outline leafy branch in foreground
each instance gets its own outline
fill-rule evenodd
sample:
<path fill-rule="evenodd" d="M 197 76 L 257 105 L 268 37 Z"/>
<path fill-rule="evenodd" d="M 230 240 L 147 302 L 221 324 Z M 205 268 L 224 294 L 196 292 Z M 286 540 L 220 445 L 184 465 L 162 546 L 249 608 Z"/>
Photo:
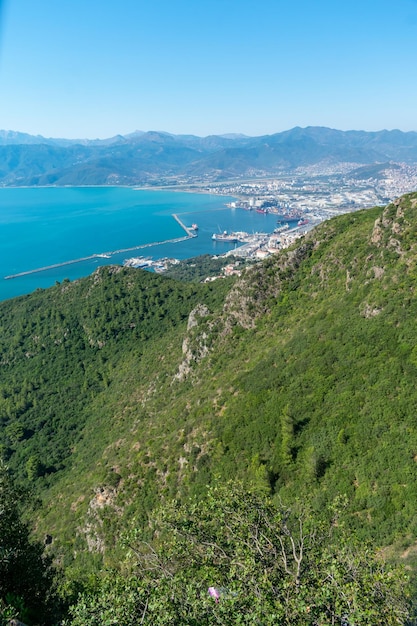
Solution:
<path fill-rule="evenodd" d="M 192 500 L 185 504 L 172 503 L 162 508 L 150 524 L 152 538 L 146 541 L 143 532 L 135 528 L 126 535 L 128 574 L 107 577 L 88 593 L 83 594 L 72 611 L 72 625 L 114 623 L 125 626 L 133 616 L 138 623 L 151 625 L 244 624 L 320 625 L 342 624 L 370 626 L 404 624 L 408 616 L 408 582 L 401 568 L 387 565 L 369 546 L 360 545 L 347 536 L 334 514 L 326 520 L 317 521 L 305 510 L 296 513 L 275 505 L 266 497 L 245 490 L 240 486 L 232 483 L 211 488 L 203 502 Z"/>
<path fill-rule="evenodd" d="M 10 478 L 6 467 L 0 462 L 0 623 L 7 622 L 12 618 L 22 619 L 28 624 L 46 624 L 51 623 L 54 606 L 54 571 L 51 566 L 51 561 L 43 555 L 43 544 L 31 540 L 29 528 L 21 519 L 21 494 L 14 486 Z"/>

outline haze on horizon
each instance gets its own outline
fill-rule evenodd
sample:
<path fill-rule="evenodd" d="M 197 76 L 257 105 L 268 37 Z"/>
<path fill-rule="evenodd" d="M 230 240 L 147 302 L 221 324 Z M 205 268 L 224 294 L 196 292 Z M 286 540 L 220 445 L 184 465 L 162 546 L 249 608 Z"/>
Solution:
<path fill-rule="evenodd" d="M 118 3 L 113 0 L 75 0 L 58 3 L 54 0 L 0 0 L 0 108 L 0 128 L 49 137 L 82 138 L 106 138 L 119 134 L 129 134 L 137 129 L 203 136 L 214 134 L 241 133 L 251 136 L 271 134 L 299 126 L 323 126 L 345 130 L 417 129 L 417 85 L 414 79 L 417 62 L 417 0 L 369 0 L 344 3 L 322 0 L 312 3 L 307 0 L 215 0 L 197 3 L 186 0 L 159 0 L 153 4 L 128 0 Z"/>

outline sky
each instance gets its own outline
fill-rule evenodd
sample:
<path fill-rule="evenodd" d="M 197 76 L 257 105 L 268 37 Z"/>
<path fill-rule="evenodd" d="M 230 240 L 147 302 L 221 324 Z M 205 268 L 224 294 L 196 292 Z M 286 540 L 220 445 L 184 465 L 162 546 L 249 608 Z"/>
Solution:
<path fill-rule="evenodd" d="M 241 133 L 252 136 L 271 134 L 299 126 L 323 126 L 345 130 L 379 130 L 384 129 L 417 130 L 417 0 L 63 0 L 0 0 L 0 128 L 52 137 L 81 138 L 105 138 L 140 130 L 161 130 L 177 134 L 200 135 Z"/>

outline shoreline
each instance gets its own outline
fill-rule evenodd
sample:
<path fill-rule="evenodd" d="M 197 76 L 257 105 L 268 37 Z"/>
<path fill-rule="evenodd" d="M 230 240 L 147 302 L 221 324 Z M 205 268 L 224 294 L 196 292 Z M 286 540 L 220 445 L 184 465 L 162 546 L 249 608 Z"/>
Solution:
<path fill-rule="evenodd" d="M 0 301 L 31 293 L 38 288 L 45 288 L 65 278 L 72 280 L 91 273 L 99 265 L 121 264 L 124 257 L 145 248 L 156 258 L 163 256 L 173 256 L 181 259 L 208 253 L 215 254 L 224 253 L 223 246 L 214 248 L 209 234 L 221 229 L 249 230 L 260 230 L 258 225 L 240 226 L 240 213 L 231 211 L 227 204 L 236 199 L 232 194 L 212 194 L 205 190 L 175 188 L 176 194 L 170 189 L 141 188 L 122 185 L 81 185 L 77 186 L 37 185 L 0 188 L 6 190 L 0 196 L 2 207 L 0 215 L 5 225 L 10 224 L 12 236 L 6 237 L 8 230 L 4 230 L 3 269 L 0 280 L 3 287 L 0 291 Z M 77 241 L 77 232 L 84 228 L 84 213 L 77 214 L 78 203 L 87 205 L 86 219 L 90 220 L 89 213 L 91 207 L 91 223 L 106 235 L 96 238 L 93 230 L 90 239 L 83 234 L 84 249 L 77 245 L 65 245 L 62 250 L 56 246 L 51 247 L 51 254 L 43 252 L 36 237 L 37 225 L 44 222 L 47 235 L 52 228 L 56 239 L 64 230 L 60 223 L 53 220 L 55 213 L 65 213 L 68 199 L 68 214 L 75 217 L 67 222 L 71 227 L 69 241 Z M 128 236 L 121 239 L 116 229 L 117 239 L 112 236 L 113 217 L 107 218 L 107 206 L 111 207 L 115 202 L 120 211 L 114 212 L 114 223 L 123 223 Z M 188 238 L 189 231 L 182 227 L 172 228 L 174 212 L 188 229 L 192 223 L 199 223 L 198 238 Z M 155 225 L 145 229 L 140 228 L 152 214 Z M 7 277 L 21 276 L 20 280 L 3 280 Z M 242 213 L 242 224 L 246 224 L 246 213 Z M 169 246 L 171 239 L 180 242 Z M 31 245 L 32 237 L 36 238 L 36 245 Z M 124 213 L 125 199 L 128 212 Z M 202 211 L 201 224 L 198 215 Z M 160 222 L 160 215 L 166 221 Z M 25 190 L 20 194 L 17 189 Z M 146 193 L 155 190 L 155 194 Z M 104 254 L 109 258 L 100 258 Z M 33 221 L 33 226 L 26 226 Z"/>
<path fill-rule="evenodd" d="M 167 191 L 171 192 L 175 191 L 214 195 L 221 197 L 224 194 L 217 194 L 198 187 L 194 190 L 188 185 L 182 187 L 181 185 L 165 186 L 140 186 L 136 184 L 132 185 L 98 185 L 88 185 L 76 184 L 74 185 L 0 185 L 0 190 L 15 189 L 84 189 L 92 188 L 93 189 L 128 189 L 142 191 Z"/>
<path fill-rule="evenodd" d="M 197 233 L 191 228 L 187 227 L 181 220 L 176 213 L 172 214 L 173 219 L 177 222 L 186 233 L 186 235 L 182 237 L 172 238 L 164 240 L 140 244 L 136 246 L 98 253 L 75 259 L 65 261 L 27 270 L 2 277 L 6 280 L 10 280 L 54 269 L 95 259 L 106 258 L 110 258 L 118 254 L 122 254 L 145 248 L 152 247 L 160 245 L 178 243 L 197 237 Z"/>

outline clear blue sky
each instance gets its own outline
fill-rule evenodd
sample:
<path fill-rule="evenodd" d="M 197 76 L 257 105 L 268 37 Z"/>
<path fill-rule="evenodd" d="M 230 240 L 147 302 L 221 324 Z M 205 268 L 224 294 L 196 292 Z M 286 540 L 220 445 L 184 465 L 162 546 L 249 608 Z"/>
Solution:
<path fill-rule="evenodd" d="M 384 129 L 417 130 L 417 0 L 214 0 L 0 0 L 2 4 L 0 38 L 0 129 L 21 131 L 50 137 L 103 138 L 140 129 L 205 135 L 239 132 L 251 135 L 271 134 L 297 126 L 318 125 L 341 129 L 379 130 Z"/>

